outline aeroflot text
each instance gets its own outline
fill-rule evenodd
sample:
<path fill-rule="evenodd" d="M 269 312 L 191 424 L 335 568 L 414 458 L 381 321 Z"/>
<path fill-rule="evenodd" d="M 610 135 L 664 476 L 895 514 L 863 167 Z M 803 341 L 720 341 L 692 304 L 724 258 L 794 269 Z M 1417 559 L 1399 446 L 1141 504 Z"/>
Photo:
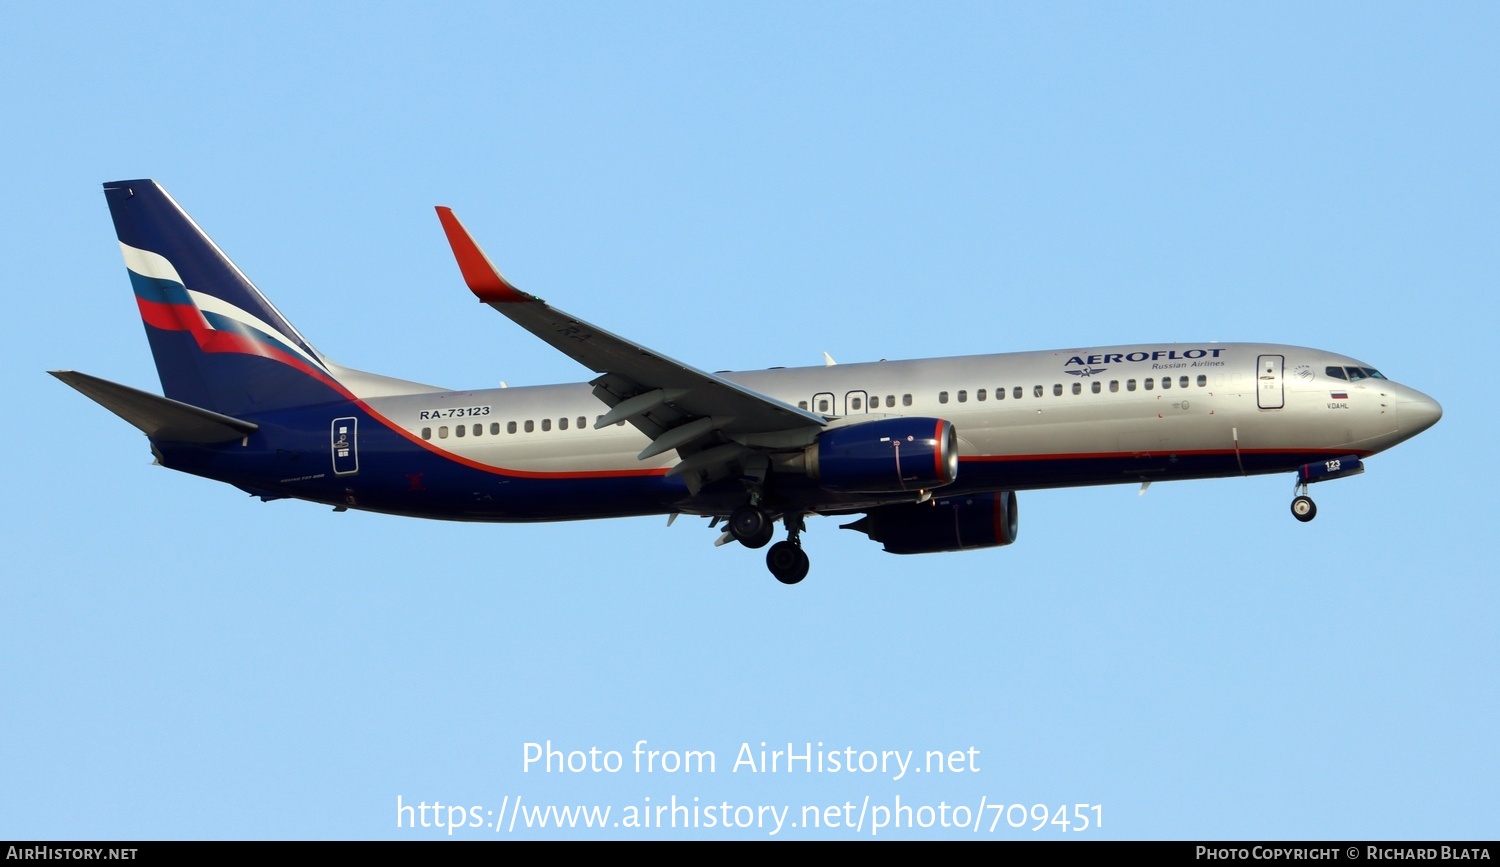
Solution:
<path fill-rule="evenodd" d="M 1220 348 L 1205 349 L 1140 351 L 1125 353 L 1112 353 L 1070 357 L 1064 364 L 1073 366 L 1130 362 L 1189 359 L 1194 360 L 1209 357 L 1217 359 L 1224 350 Z"/>
<path fill-rule="evenodd" d="M 879 774 L 899 781 L 910 773 L 979 773 L 979 749 L 972 747 L 954 750 L 928 750 L 920 754 L 914 750 L 862 750 L 852 746 L 826 749 L 822 741 L 797 744 L 787 742 L 783 750 L 779 745 L 741 743 L 728 770 L 733 773 L 773 774 L 780 773 L 830 773 Z M 718 772 L 720 763 L 714 750 L 655 749 L 644 739 L 638 741 L 628 755 L 616 750 L 587 749 L 565 750 L 555 749 L 551 741 L 523 743 L 523 772 L 572 773 L 619 773 L 628 769 L 635 773 L 701 774 Z"/>

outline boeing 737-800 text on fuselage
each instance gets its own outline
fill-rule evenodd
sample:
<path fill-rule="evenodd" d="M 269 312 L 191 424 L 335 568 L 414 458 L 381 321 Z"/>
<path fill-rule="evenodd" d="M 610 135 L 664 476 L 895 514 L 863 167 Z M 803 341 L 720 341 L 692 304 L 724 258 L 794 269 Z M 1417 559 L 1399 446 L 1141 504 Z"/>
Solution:
<path fill-rule="evenodd" d="M 166 397 L 72 371 L 53 374 L 142 430 L 161 465 L 232 484 L 264 499 L 297 498 L 347 508 L 452 520 L 523 522 L 660 514 L 709 516 L 724 541 L 762 548 L 782 522 L 788 538 L 770 547 L 766 564 L 780 581 L 796 584 L 809 570 L 801 539 L 806 515 L 864 515 L 842 526 L 863 532 L 893 553 L 923 553 L 1007 545 L 1017 537 L 1016 490 L 1286 472 L 1297 476 L 1293 515 L 1306 522 L 1316 514 L 1306 484 L 1361 473 L 1365 459 L 1431 427 L 1442 415 L 1436 401 L 1347 356 L 1289 345 L 1202 343 L 1120 346 L 725 373 L 701 371 L 570 316 L 508 283 L 446 207 L 437 212 L 464 279 L 477 298 L 599 375 L 586 383 L 456 392 L 345 368 L 314 350 L 154 180 L 106 183 L 105 194 Z"/>

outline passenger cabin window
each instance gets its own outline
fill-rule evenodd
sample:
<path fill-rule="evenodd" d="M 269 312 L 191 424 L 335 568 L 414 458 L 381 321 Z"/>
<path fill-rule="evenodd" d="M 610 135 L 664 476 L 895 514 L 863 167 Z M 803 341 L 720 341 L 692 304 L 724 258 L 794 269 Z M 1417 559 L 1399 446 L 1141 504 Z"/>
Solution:
<path fill-rule="evenodd" d="M 1004 400 L 1006 396 L 1006 390 L 1003 386 L 999 388 L 995 389 L 995 400 Z"/>
<path fill-rule="evenodd" d="M 830 401 L 826 398 L 820 398 L 818 401 L 818 412 L 826 414 L 830 411 Z"/>
<path fill-rule="evenodd" d="M 1189 385 L 1189 377 L 1184 375 L 1184 376 L 1179 377 L 1179 388 L 1187 388 Z"/>
<path fill-rule="evenodd" d="M 544 433 L 551 430 L 551 418 L 541 419 L 541 429 Z"/>
<path fill-rule="evenodd" d="M 483 424 L 477 423 L 473 425 L 472 432 L 474 436 L 481 436 L 483 433 Z"/>
<path fill-rule="evenodd" d="M 981 402 L 986 401 L 987 397 L 987 390 L 982 388 L 977 390 L 975 395 L 976 401 Z"/>
<path fill-rule="evenodd" d="M 894 395 L 887 395 L 885 400 L 885 404 L 887 408 L 894 408 L 896 405 L 896 399 Z"/>
<path fill-rule="evenodd" d="M 1153 390 L 1154 386 L 1154 378 L 1149 377 L 1144 380 L 1144 390 L 1149 391 Z"/>
<path fill-rule="evenodd" d="M 1023 388 L 1020 386 L 1015 386 L 1012 393 L 1013 399 L 1022 399 L 1023 395 Z"/>
<path fill-rule="evenodd" d="M 1076 382 L 1072 384 L 1072 392 L 1075 396 L 1081 394 L 1082 390 L 1082 386 L 1080 382 Z"/>
<path fill-rule="evenodd" d="M 959 390 L 957 393 L 957 401 L 960 403 L 966 403 L 968 399 L 968 394 L 967 390 Z"/>
<path fill-rule="evenodd" d="M 940 404 L 947 404 L 949 399 L 949 394 L 946 390 L 939 393 L 938 400 Z"/>
<path fill-rule="evenodd" d="M 577 425 L 578 429 L 583 430 L 586 426 L 586 416 L 579 416 L 577 419 Z"/>
<path fill-rule="evenodd" d="M 1093 394 L 1097 394 L 1101 393 L 1102 387 L 1102 382 L 1096 380 L 1091 383 L 1091 391 Z"/>
<path fill-rule="evenodd" d="M 524 423 L 524 428 L 525 432 L 529 433 L 534 432 L 535 427 L 533 420 L 528 419 Z"/>
<path fill-rule="evenodd" d="M 1039 398 L 1043 396 L 1045 392 L 1044 386 L 1039 384 L 1035 385 L 1033 390 L 1034 396 Z"/>
<path fill-rule="evenodd" d="M 449 430 L 447 426 L 440 426 L 438 430 L 438 435 L 440 439 L 446 439 L 449 434 Z"/>
<path fill-rule="evenodd" d="M 1111 393 L 1115 393 L 1119 392 L 1120 384 L 1118 380 L 1112 380 L 1109 385 L 1109 389 Z"/>
<path fill-rule="evenodd" d="M 564 431 L 569 428 L 569 418 L 563 417 L 559 419 L 558 425 L 559 429 Z"/>
<path fill-rule="evenodd" d="M 1205 387 L 1207 384 L 1207 379 L 1206 375 L 1201 374 L 1197 376 L 1197 386 L 1201 387 Z"/>
<path fill-rule="evenodd" d="M 912 406 L 913 400 L 913 396 L 909 393 L 903 395 L 902 400 L 903 406 Z"/>
<path fill-rule="evenodd" d="M 423 427 L 421 433 L 422 439 L 426 440 L 430 440 L 432 437 L 432 428 L 428 427 Z"/>
<path fill-rule="evenodd" d="M 465 436 L 467 429 L 465 425 L 457 425 L 454 430 L 455 436 L 460 438 Z"/>
<path fill-rule="evenodd" d="M 1063 393 L 1063 388 L 1060 383 L 1056 383 L 1053 387 L 1053 392 L 1054 396 L 1061 396 Z"/>
<path fill-rule="evenodd" d="M 1137 381 L 1134 379 L 1128 379 L 1126 383 L 1126 388 L 1128 392 L 1132 392 L 1136 391 L 1137 387 Z"/>
<path fill-rule="evenodd" d="M 1163 377 L 1161 381 L 1163 389 L 1168 389 L 1172 388 L 1172 381 L 1171 377 Z"/>
<path fill-rule="evenodd" d="M 851 411 L 856 412 L 860 411 L 863 403 L 859 397 L 854 397 L 850 399 Z"/>
<path fill-rule="evenodd" d="M 517 422 L 513 421 L 507 422 L 507 432 L 510 434 L 515 434 L 517 431 Z"/>
<path fill-rule="evenodd" d="M 797 405 L 799 409 L 806 410 L 808 409 L 808 403 L 805 399 L 801 401 L 799 401 Z"/>
<path fill-rule="evenodd" d="M 490 431 L 491 435 L 499 435 L 501 428 L 499 422 L 493 422 L 490 426 Z"/>

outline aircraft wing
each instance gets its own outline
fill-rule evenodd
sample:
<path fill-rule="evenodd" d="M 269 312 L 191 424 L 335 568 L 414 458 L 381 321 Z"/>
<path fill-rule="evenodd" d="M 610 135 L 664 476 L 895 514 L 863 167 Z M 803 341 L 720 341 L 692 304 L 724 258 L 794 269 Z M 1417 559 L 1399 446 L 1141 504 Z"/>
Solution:
<path fill-rule="evenodd" d="M 490 261 L 449 208 L 439 206 L 436 210 L 465 281 L 478 298 L 563 353 L 601 375 L 592 381 L 595 395 L 610 408 L 594 425 L 597 429 L 626 420 L 653 440 L 639 457 L 644 459 L 676 449 L 683 460 L 671 473 L 684 475 L 693 491 L 709 481 L 730 475 L 738 465 L 748 471 L 757 451 L 799 447 L 811 443 L 827 420 L 673 359 L 572 316 L 513 286 Z"/>

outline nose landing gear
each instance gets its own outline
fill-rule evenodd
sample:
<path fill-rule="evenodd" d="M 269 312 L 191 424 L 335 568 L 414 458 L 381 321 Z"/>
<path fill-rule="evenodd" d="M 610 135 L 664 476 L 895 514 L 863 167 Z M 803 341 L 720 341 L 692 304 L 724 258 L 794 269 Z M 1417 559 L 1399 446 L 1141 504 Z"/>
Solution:
<path fill-rule="evenodd" d="M 1317 511 L 1315 503 L 1307 494 L 1307 483 L 1300 480 L 1294 487 L 1296 494 L 1291 504 L 1291 512 L 1298 521 L 1306 523 L 1311 521 L 1316 517 Z"/>
<path fill-rule="evenodd" d="M 1307 493 L 1309 483 L 1324 481 L 1362 474 L 1365 470 L 1360 456 L 1353 454 L 1333 458 L 1318 460 L 1298 467 L 1294 487 L 1295 497 L 1291 505 L 1291 510 L 1295 518 L 1302 522 L 1309 522 L 1316 516 L 1317 508 Z"/>

